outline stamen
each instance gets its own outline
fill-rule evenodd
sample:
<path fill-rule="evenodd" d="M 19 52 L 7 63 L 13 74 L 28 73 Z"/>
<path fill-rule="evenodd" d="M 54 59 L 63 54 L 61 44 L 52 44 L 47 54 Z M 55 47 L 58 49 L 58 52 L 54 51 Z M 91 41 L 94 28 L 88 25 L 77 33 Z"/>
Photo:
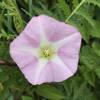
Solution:
<path fill-rule="evenodd" d="M 54 54 L 54 51 L 52 47 L 50 46 L 44 46 L 40 48 L 40 53 L 39 51 L 40 55 L 40 59 L 41 58 L 51 59 Z"/>

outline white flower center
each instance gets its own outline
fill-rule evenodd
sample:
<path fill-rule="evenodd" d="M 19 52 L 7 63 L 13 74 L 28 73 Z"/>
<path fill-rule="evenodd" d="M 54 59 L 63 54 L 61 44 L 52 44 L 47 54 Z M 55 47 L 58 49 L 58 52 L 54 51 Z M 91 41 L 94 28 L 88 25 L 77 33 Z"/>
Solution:
<path fill-rule="evenodd" d="M 39 54 L 40 58 L 51 59 L 54 55 L 55 54 L 54 50 L 51 45 L 45 45 L 41 47 L 40 46 Z"/>

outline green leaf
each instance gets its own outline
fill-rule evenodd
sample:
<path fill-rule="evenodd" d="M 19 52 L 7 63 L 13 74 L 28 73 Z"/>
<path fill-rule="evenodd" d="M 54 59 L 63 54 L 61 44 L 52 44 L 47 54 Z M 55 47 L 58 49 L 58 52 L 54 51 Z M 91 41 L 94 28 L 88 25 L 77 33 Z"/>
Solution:
<path fill-rule="evenodd" d="M 36 93 L 41 96 L 42 96 L 51 100 L 60 100 L 65 98 L 62 92 L 60 91 L 56 88 L 52 86 L 48 85 L 40 85 L 42 86 L 38 86 L 36 90 Z"/>
<path fill-rule="evenodd" d="M 22 100 L 34 100 L 32 97 L 28 96 L 22 96 Z"/>
<path fill-rule="evenodd" d="M 2 83 L 0 83 L 0 94 L 2 92 L 4 88 Z"/>
<path fill-rule="evenodd" d="M 100 56 L 100 46 L 99 42 L 93 42 L 92 46 L 94 50 L 95 53 L 99 56 Z M 100 66 L 96 66 L 95 71 L 95 72 L 99 79 L 100 77 Z"/>
<path fill-rule="evenodd" d="M 72 0 L 73 5 L 74 9 L 79 3 L 79 1 L 77 0 Z"/>
<path fill-rule="evenodd" d="M 48 9 L 47 5 L 44 5 L 43 3 L 39 1 L 39 7 L 34 5 L 35 6 L 31 6 L 33 7 L 33 12 L 39 15 L 42 14 L 46 14 L 50 16 L 55 16 L 55 14 L 54 14 Z"/>
<path fill-rule="evenodd" d="M 31 16 L 32 14 L 32 8 L 33 10 L 32 0 L 29 0 L 28 2 L 29 8 L 29 12 Z"/>
<path fill-rule="evenodd" d="M 100 6 L 100 0 L 81 0 L 81 1 L 72 12 L 66 20 L 65 22 L 67 22 L 77 11 L 78 10 L 79 10 L 82 5 L 83 7 L 83 4 L 88 2 L 89 3 L 93 3 L 93 4 L 98 6 L 99 8 Z"/>
<path fill-rule="evenodd" d="M 100 37 L 99 36 L 98 33 L 99 35 L 99 31 L 97 31 L 97 27 L 95 27 L 96 22 L 97 21 L 93 20 L 92 16 L 93 18 L 93 13 L 94 9 L 92 8 L 91 10 L 91 6 L 88 4 L 82 4 L 84 5 L 80 5 L 82 6 L 78 8 L 77 11 L 75 11 L 73 16 L 69 19 L 69 23 L 71 23 L 71 24 L 76 26 L 79 30 L 82 35 L 83 38 L 88 44 L 90 39 L 90 35 L 91 35 L 95 37 L 98 37 L 96 36 Z"/>
<path fill-rule="evenodd" d="M 16 29 L 18 33 L 21 32 L 24 27 L 24 24 L 20 14 L 19 10 L 17 6 L 16 0 L 5 0 L 7 1 L 3 1 L 1 4 L 0 2 L 1 6 L 2 9 L 6 9 L 8 11 L 9 9 L 9 14 L 7 13 L 5 14 L 9 16 L 10 12 L 13 18 L 13 21 L 15 26 L 15 30 Z"/>
<path fill-rule="evenodd" d="M 65 21 L 65 22 L 69 21 L 69 20 L 77 11 L 84 3 L 86 0 L 81 0 L 81 1 L 72 12 Z"/>
<path fill-rule="evenodd" d="M 15 27 L 18 33 L 22 31 L 23 27 L 23 23 L 21 19 L 18 15 L 14 15 L 16 16 L 13 16 L 13 19 Z"/>
<path fill-rule="evenodd" d="M 100 43 L 96 42 L 95 41 L 92 45 L 93 48 L 95 52 L 99 57 L 100 55 Z"/>
<path fill-rule="evenodd" d="M 2 60 L 6 60 L 10 59 L 9 50 L 8 43 L 2 42 L 0 44 L 0 59 Z"/>
<path fill-rule="evenodd" d="M 11 95 L 6 99 L 9 100 L 14 100 L 13 96 Z"/>
<path fill-rule="evenodd" d="M 0 72 L 0 82 L 2 82 L 2 83 L 8 80 L 9 80 L 9 78 L 8 74 L 4 72 Z"/>
<path fill-rule="evenodd" d="M 77 14 L 85 18 L 89 24 L 91 24 L 92 27 L 95 27 L 94 20 L 92 18 L 91 13 L 87 10 L 89 10 L 89 4 L 87 9 L 86 5 L 85 5 L 81 7 L 80 8 L 80 9 L 76 11 L 76 15 Z M 85 6 L 85 7 L 84 8 L 84 6 Z"/>
<path fill-rule="evenodd" d="M 86 2 L 91 3 L 99 7 L 100 9 L 100 0 L 86 0 Z"/>
<path fill-rule="evenodd" d="M 90 33 L 89 35 L 90 31 L 90 27 L 92 27 L 85 21 L 87 20 L 85 20 L 79 16 L 76 15 L 72 17 L 69 23 L 77 27 L 80 32 L 80 33 L 82 36 L 82 37 L 85 41 L 86 42 L 88 43 L 90 38 Z"/>
<path fill-rule="evenodd" d="M 7 98 L 8 98 L 10 94 L 8 89 L 6 87 L 0 94 L 0 100 L 7 100 Z"/>
<path fill-rule="evenodd" d="M 66 0 L 56 0 L 58 1 L 58 5 L 59 7 L 66 17 L 68 17 L 68 16 L 71 12 L 70 8 L 69 10 L 69 5 L 64 1 Z"/>
<path fill-rule="evenodd" d="M 5 30 L 1 29 L 0 35 L 0 39 L 3 39 L 9 41 L 7 40 L 11 41 L 9 40 L 15 39 L 13 38 L 17 36 L 14 34 L 7 33 Z M 5 24 L 7 24 L 6 22 Z"/>
<path fill-rule="evenodd" d="M 100 66 L 98 66 L 95 68 L 95 72 L 99 79 L 100 77 Z"/>
<path fill-rule="evenodd" d="M 72 22 L 73 23 L 71 24 L 76 24 L 76 25 L 79 29 L 82 35 L 84 40 L 88 43 L 90 38 L 90 35 L 94 37 L 100 38 L 100 27 L 99 29 L 100 24 L 98 20 L 94 20 L 93 17 L 95 16 L 94 13 L 94 8 L 95 10 L 94 6 L 95 5 L 100 5 L 100 0 L 81 0 L 81 1 L 72 12 L 65 21 L 66 22 L 70 22 L 68 23 Z M 71 21 L 74 19 L 72 18 L 76 16 L 76 14 L 79 15 L 81 20 L 82 20 L 84 21 L 78 21 L 81 25 L 77 25 L 76 21 L 75 21 Z M 90 3 L 94 4 L 94 5 L 90 5 Z M 76 17 L 76 20 L 79 18 L 77 17 Z M 84 20 L 83 19 L 84 17 Z"/>
<path fill-rule="evenodd" d="M 77 76 L 71 78 L 68 80 L 67 80 L 63 83 L 66 93 L 65 92 L 66 96 L 66 100 L 97 100 L 95 96 L 91 91 L 88 86 L 87 82 L 85 81 L 84 80 L 81 76 L 80 73 L 79 75 L 75 75 Z"/>
<path fill-rule="evenodd" d="M 98 38 L 100 38 L 100 26 L 99 28 L 100 24 L 98 20 L 96 22 L 95 20 L 95 24 L 94 22 L 95 26 L 90 32 L 91 36 Z"/>
<path fill-rule="evenodd" d="M 91 69 L 95 68 L 95 67 L 100 65 L 100 57 L 96 55 L 92 48 L 89 46 L 84 46 L 82 49 L 80 57 L 81 64 L 82 63 L 87 66 L 87 67 Z"/>
<path fill-rule="evenodd" d="M 80 8 L 80 9 L 76 11 L 76 14 L 82 17 L 86 20 L 86 24 L 89 25 L 87 27 L 89 31 L 89 35 L 93 36 L 94 37 L 100 38 L 100 27 L 99 29 L 100 23 L 99 24 L 98 20 L 94 20 L 93 17 L 94 16 L 93 13 L 94 9 L 92 9 L 91 8 L 91 6 L 87 4 L 85 4 L 81 7 Z M 90 12 L 90 8 L 91 10 Z"/>
<path fill-rule="evenodd" d="M 82 65 L 81 67 L 80 65 L 80 71 L 85 80 L 86 81 L 92 86 L 94 87 L 95 85 L 95 74 L 93 70 L 91 70 L 88 68 Z"/>
<path fill-rule="evenodd" d="M 26 88 L 28 85 L 25 79 L 20 71 L 21 70 L 18 70 L 15 66 L 9 67 L 9 65 L 8 68 L 5 69 L 5 67 L 7 67 L 7 66 L 4 66 L 3 65 L 3 69 L 7 75 L 8 77 L 9 75 L 9 80 L 7 80 L 5 84 L 12 89 L 18 91 L 18 92 L 22 92 L 26 90 Z M 8 74 L 8 72 L 9 72 L 9 73 Z M 16 82 L 16 80 L 17 80 L 17 81 Z M 19 86 L 19 84 L 20 84 L 20 85 Z"/>

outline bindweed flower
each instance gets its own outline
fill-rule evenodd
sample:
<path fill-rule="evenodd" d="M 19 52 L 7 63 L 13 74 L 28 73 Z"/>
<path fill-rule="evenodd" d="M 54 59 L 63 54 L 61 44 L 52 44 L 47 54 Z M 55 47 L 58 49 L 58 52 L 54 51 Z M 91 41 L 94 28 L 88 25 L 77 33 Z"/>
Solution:
<path fill-rule="evenodd" d="M 78 30 L 74 27 L 70 25 L 63 23 L 65 22 L 60 22 L 52 18 L 45 15 L 41 15 L 37 17 L 33 17 L 29 23 L 27 25 L 21 34 L 11 43 L 10 48 L 10 52 L 11 56 L 13 59 L 17 64 L 27 80 L 32 84 L 34 85 L 39 84 L 50 82 L 60 82 L 72 76 L 77 71 L 79 56 L 80 47 L 81 43 L 81 36 Z"/>

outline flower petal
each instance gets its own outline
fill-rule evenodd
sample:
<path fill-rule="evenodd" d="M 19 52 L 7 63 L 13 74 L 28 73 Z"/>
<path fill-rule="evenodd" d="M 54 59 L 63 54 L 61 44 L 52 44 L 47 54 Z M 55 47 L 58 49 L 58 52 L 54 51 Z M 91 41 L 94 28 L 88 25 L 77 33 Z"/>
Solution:
<path fill-rule="evenodd" d="M 43 26 L 43 18 L 42 20 L 41 16 L 37 16 L 39 17 L 33 17 L 27 25 L 24 31 L 25 31 L 28 36 L 34 39 L 34 37 L 35 37 L 39 38 L 37 39 L 40 43 L 44 43 L 48 42 L 48 40 L 46 36 L 46 34 L 44 28 L 46 26 Z"/>
<path fill-rule="evenodd" d="M 35 48 L 36 49 L 32 48 L 31 48 L 26 47 L 28 48 L 24 47 L 21 48 L 20 46 L 19 48 L 15 48 L 11 51 L 14 53 L 15 52 L 23 52 L 24 54 L 27 53 L 30 55 L 34 56 L 38 58 L 39 57 L 38 53 L 39 49 Z"/>
<path fill-rule="evenodd" d="M 31 52 L 27 52 L 22 50 L 14 49 L 12 50 L 10 50 L 11 57 L 13 58 L 13 59 L 17 64 L 19 68 L 23 68 L 28 66 L 27 65 L 33 61 L 36 57 L 34 56 L 33 55 Z"/>
<path fill-rule="evenodd" d="M 60 56 L 56 56 L 52 61 L 52 68 L 54 80 L 55 82 L 59 82 L 64 80 L 68 78 L 73 75 L 73 74 L 70 69 L 69 69 L 67 65 L 65 65 L 63 61 L 58 57 Z"/>
<path fill-rule="evenodd" d="M 53 73 L 51 62 L 49 61 L 46 65 L 44 69 L 44 71 L 43 69 L 38 79 L 38 84 L 40 84 L 50 82 L 54 82 L 53 78 L 53 74 L 52 71 Z"/>
<path fill-rule="evenodd" d="M 11 56 L 20 68 L 22 68 L 32 61 L 36 55 L 37 57 L 38 55 L 38 51 L 36 47 L 34 46 L 36 46 L 34 40 L 32 41 L 31 39 L 27 38 L 27 36 L 23 33 L 19 35 L 10 45 L 10 54 Z M 27 62 L 26 60 L 27 58 Z"/>
<path fill-rule="evenodd" d="M 15 62 L 19 65 L 20 68 L 24 67 L 27 62 L 28 64 L 28 60 L 34 57 L 34 56 L 38 57 L 38 48 L 40 44 L 40 38 L 43 36 L 42 40 L 44 37 L 42 34 L 44 32 L 41 30 L 44 30 L 40 28 L 41 24 L 40 26 L 41 19 L 38 17 L 33 17 L 32 19 L 27 25 L 22 33 L 15 39 L 14 40 L 10 45 L 10 53 Z M 27 60 L 26 62 L 26 58 L 30 58 Z"/>
<path fill-rule="evenodd" d="M 73 74 L 71 71 L 64 63 L 57 55 L 53 60 L 49 61 L 47 65 L 45 66 L 44 71 L 43 69 L 41 73 L 38 81 L 40 84 L 50 82 L 60 82 L 72 76 Z"/>
<path fill-rule="evenodd" d="M 40 79 L 40 75 L 42 74 L 43 70 L 45 70 L 46 65 L 48 61 L 44 59 L 40 59 L 35 72 L 34 84 L 40 84 L 38 83 Z"/>
<path fill-rule="evenodd" d="M 29 63 L 28 67 L 26 67 L 22 69 L 21 69 L 24 74 L 26 78 L 30 83 L 34 85 L 39 84 L 43 84 L 38 80 L 40 80 L 40 76 L 45 68 L 47 63 L 47 61 L 45 60 L 41 60 L 43 59 Z"/>
<path fill-rule="evenodd" d="M 21 69 L 21 70 L 23 73 L 25 77 L 30 83 L 35 85 L 34 82 L 35 72 L 37 68 L 38 60 L 39 59 L 35 59 L 26 65 L 28 66 Z"/>
<path fill-rule="evenodd" d="M 63 60 L 64 63 L 68 66 L 70 70 L 74 73 L 76 72 L 78 66 L 79 54 L 81 42 L 81 38 L 79 33 L 79 36 L 78 34 L 76 35 L 75 36 L 70 38 L 70 42 L 69 40 L 66 44 L 62 46 L 58 52 L 59 57 Z"/>
<path fill-rule="evenodd" d="M 71 35 L 60 40 L 55 42 L 52 44 L 53 48 L 55 48 L 56 52 L 57 51 L 63 46 L 68 43 L 70 43 L 68 42 L 73 40 L 71 39 L 75 37 L 78 36 L 76 37 L 80 36 L 80 40 L 81 38 L 80 33 L 78 32 L 76 33 L 75 33 Z"/>
<path fill-rule="evenodd" d="M 78 32 L 78 30 L 74 27 L 68 24 L 66 24 L 63 22 L 58 21 L 52 18 L 45 15 L 42 15 L 40 16 L 42 20 L 42 26 L 44 26 L 44 31 L 46 35 L 49 40 L 49 41 L 54 42 L 60 40 L 73 34 Z"/>
<path fill-rule="evenodd" d="M 17 48 L 21 47 L 21 48 L 23 47 L 26 48 L 24 47 L 29 48 L 37 48 L 39 44 L 37 41 L 38 40 L 35 40 L 27 36 L 25 32 L 23 32 L 15 39 L 13 39 L 15 40 L 11 42 L 10 46 L 13 50 L 13 48 Z"/>

